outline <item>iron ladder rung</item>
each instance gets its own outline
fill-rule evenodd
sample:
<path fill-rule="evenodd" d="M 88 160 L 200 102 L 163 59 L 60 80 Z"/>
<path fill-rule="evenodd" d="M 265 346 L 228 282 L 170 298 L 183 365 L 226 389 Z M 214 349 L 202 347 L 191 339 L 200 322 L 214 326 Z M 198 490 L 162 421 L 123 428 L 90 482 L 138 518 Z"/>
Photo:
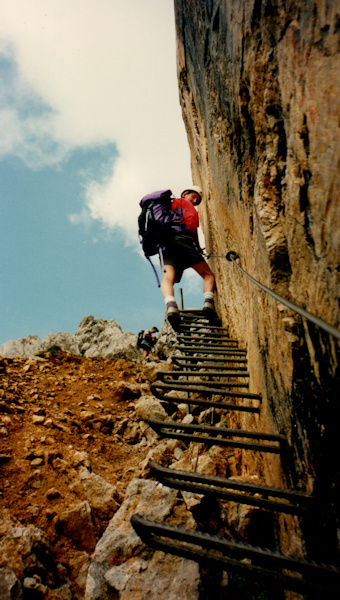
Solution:
<path fill-rule="evenodd" d="M 210 357 L 212 358 L 200 357 L 185 357 L 173 356 L 172 361 L 174 365 L 182 367 L 183 366 L 188 365 L 192 366 L 196 364 L 200 369 L 201 365 L 197 363 L 215 363 L 213 366 L 207 365 L 204 364 L 204 368 L 216 368 L 216 364 L 217 363 L 222 363 L 222 365 L 217 368 L 223 368 L 230 369 L 230 367 L 224 367 L 225 363 L 239 363 L 243 364 L 248 362 L 246 358 L 218 358 Z"/>
<path fill-rule="evenodd" d="M 216 341 L 220 340 L 224 342 L 228 342 L 238 344 L 238 340 L 230 338 L 230 337 L 218 334 L 213 335 L 215 334 L 207 333 L 208 334 L 202 333 L 201 335 L 193 334 L 191 335 L 181 334 L 180 333 L 176 336 L 178 340 L 188 340 L 211 341 Z"/>
<path fill-rule="evenodd" d="M 229 483 L 228 479 L 216 478 L 220 481 L 214 481 L 214 478 L 206 476 L 205 479 L 200 475 L 193 473 L 164 468 L 153 461 L 150 461 L 149 466 L 151 471 L 158 481 L 167 486 L 172 488 L 215 498 L 220 498 L 225 501 L 230 501 L 271 511 L 300 516 L 307 514 L 308 510 L 314 503 L 310 502 L 310 506 L 299 498 L 283 496 L 276 492 L 268 492 L 268 489 L 261 490 L 261 487 L 266 488 L 259 485 L 252 488 L 250 484 L 243 483 L 242 487 L 233 485 L 232 481 Z M 281 497 L 283 501 L 277 499 Z M 310 496 L 309 500 L 314 500 Z"/>
<path fill-rule="evenodd" d="M 184 403 L 188 405 L 201 406 L 206 409 L 214 407 L 215 408 L 219 408 L 228 411 L 234 411 L 254 413 L 260 414 L 260 407 L 247 406 L 235 404 L 227 404 L 222 402 L 205 400 L 199 399 L 191 399 L 186 396 L 176 397 L 167 396 L 159 392 L 151 390 L 155 397 L 161 400 L 169 403 L 178 404 Z"/>
<path fill-rule="evenodd" d="M 159 465 L 157 462 L 152 460 L 149 464 L 150 470 L 157 472 L 157 477 L 161 476 L 168 476 L 174 479 L 189 481 L 193 483 L 201 483 L 207 486 L 214 486 L 221 489 L 226 488 L 238 491 L 254 494 L 260 494 L 266 498 L 272 497 L 285 499 L 292 503 L 296 503 L 300 506 L 302 505 L 309 509 L 315 505 L 315 498 L 307 493 L 294 490 L 290 490 L 253 482 L 249 482 L 239 481 L 232 478 L 227 478 L 219 476 L 200 474 L 196 472 L 192 472 L 173 469 Z"/>
<path fill-rule="evenodd" d="M 231 346 L 220 346 L 198 345 L 200 346 L 194 345 L 186 345 L 176 344 L 175 348 L 183 352 L 193 353 L 214 354 L 222 354 L 231 355 L 229 354 L 238 355 L 246 355 L 247 353 L 246 349 L 235 348 Z"/>
<path fill-rule="evenodd" d="M 181 332 L 184 331 L 193 331 L 197 332 L 197 330 L 203 330 L 201 329 L 208 330 L 206 329 L 217 331 L 217 333 L 221 333 L 225 332 L 227 335 L 229 331 L 228 328 L 222 327 L 217 325 L 205 324 L 199 323 L 201 324 L 190 324 L 192 325 L 182 323 L 181 328 Z"/>
<path fill-rule="evenodd" d="M 195 370 L 193 371 L 188 369 L 188 370 L 161 371 L 157 372 L 157 378 L 164 382 L 168 376 L 170 378 L 176 379 L 181 376 L 189 376 L 212 377 L 238 377 L 249 378 L 249 372 L 239 371 L 229 371 L 231 370 L 225 372 L 221 371 L 199 371 Z"/>
<path fill-rule="evenodd" d="M 260 435 L 253 432 L 241 430 L 236 430 L 211 426 L 205 426 L 193 424 L 185 424 L 174 422 L 163 421 L 151 419 L 146 421 L 150 426 L 158 435 L 169 438 L 180 440 L 188 444 L 191 442 L 201 443 L 210 446 L 216 445 L 226 447 L 230 447 L 269 453 L 280 454 L 282 450 L 282 445 L 285 441 L 285 437 L 262 433 Z M 231 437 L 254 439 L 277 443 L 278 445 L 232 440 Z"/>
<path fill-rule="evenodd" d="M 212 563 L 228 571 L 234 570 L 244 572 L 257 578 L 262 576 L 268 580 L 281 583 L 285 589 L 300 592 L 308 590 L 340 590 L 340 570 L 331 565 L 319 564 L 292 556 L 288 556 L 275 551 L 260 548 L 238 542 L 234 542 L 205 533 L 187 530 L 183 528 L 158 523 L 144 518 L 140 515 L 134 514 L 131 518 L 131 524 L 143 542 L 152 547 L 205 564 Z M 252 563 L 244 563 L 245 558 L 250 559 Z M 305 575 L 307 579 L 300 578 L 300 574 Z M 281 571 L 282 569 L 288 570 L 291 574 Z"/>
<path fill-rule="evenodd" d="M 255 400 L 262 401 L 261 395 L 253 393 L 245 392 L 238 392 L 230 391 L 216 387 L 210 387 L 203 385 L 205 384 L 192 383 L 184 381 L 176 384 L 172 383 L 155 382 L 151 383 L 150 388 L 152 392 L 156 395 L 156 390 L 159 389 L 171 391 L 184 391 L 199 392 L 211 395 L 220 395 L 233 398 L 243 398 Z"/>
<path fill-rule="evenodd" d="M 194 384 L 203 385 L 208 388 L 212 388 L 220 390 L 223 390 L 227 388 L 248 388 L 250 383 L 233 382 L 225 381 L 219 382 L 221 381 L 201 382 L 192 382 L 184 380 L 180 382 L 176 382 L 176 379 L 174 384 L 178 385 L 179 384 L 186 387 L 186 388 L 190 387 Z M 163 382 L 168 383 L 172 385 L 174 383 L 169 380 Z"/>
<path fill-rule="evenodd" d="M 206 326 L 208 323 L 208 326 L 214 326 L 221 327 L 221 323 L 220 319 L 213 316 L 201 315 L 199 316 L 183 315 L 180 310 L 180 318 L 182 323 L 188 325 L 194 324 L 195 325 Z"/>

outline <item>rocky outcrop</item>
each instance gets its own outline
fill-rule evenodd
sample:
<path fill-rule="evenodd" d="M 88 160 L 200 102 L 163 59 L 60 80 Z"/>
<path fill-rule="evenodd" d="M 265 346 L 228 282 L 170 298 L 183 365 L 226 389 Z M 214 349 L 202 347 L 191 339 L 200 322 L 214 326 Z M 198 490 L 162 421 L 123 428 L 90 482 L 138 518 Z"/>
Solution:
<path fill-rule="evenodd" d="M 193 600 L 198 597 L 199 571 L 198 565 L 185 560 L 175 560 L 176 565 L 173 572 L 173 557 L 169 556 L 164 557 L 163 553 L 156 553 L 151 563 L 147 559 L 148 555 L 143 544 L 130 523 L 131 516 L 135 513 L 140 513 L 161 522 L 173 511 L 178 492 L 166 487 L 155 481 L 138 479 L 134 479 L 128 487 L 123 504 L 111 521 L 103 536 L 97 545 L 90 565 L 85 594 L 85 600 L 105 600 L 112 597 L 112 589 L 119 593 L 118 598 L 127 599 L 136 585 L 148 592 L 148 596 L 156 600 L 160 597 L 164 597 L 164 589 L 168 587 L 175 578 L 175 573 L 179 569 L 190 573 L 190 594 L 185 593 L 182 597 Z M 155 579 L 161 584 L 163 591 L 151 584 Z M 175 595 L 171 596 L 175 598 L 179 591 L 180 587 L 175 590 Z M 116 562 L 120 566 L 110 566 Z M 169 580 L 169 569 L 172 573 Z M 189 564 L 181 566 L 183 562 Z M 139 597 L 143 597 L 141 591 Z"/>
<path fill-rule="evenodd" d="M 57 346 L 62 350 L 70 353 L 87 357 L 93 357 L 100 356 L 106 358 L 136 358 L 139 354 L 136 345 L 137 336 L 129 332 L 123 332 L 121 328 L 113 319 L 109 321 L 102 319 L 96 319 L 91 315 L 83 318 L 74 336 L 68 333 L 59 333 L 55 334 L 51 333 L 42 341 L 38 336 L 29 336 L 23 339 L 9 341 L 3 344 L 0 350 L 0 356 L 8 358 L 19 357 L 29 357 L 48 350 L 49 348 Z"/>
<path fill-rule="evenodd" d="M 11 358 L 20 357 L 27 358 L 46 353 L 47 351 L 59 348 L 65 352 L 86 357 L 118 358 L 139 359 L 142 355 L 141 349 L 136 348 L 137 335 L 130 332 L 124 332 L 118 323 L 113 320 L 96 319 L 91 315 L 83 318 L 75 334 L 61 332 L 56 334 L 50 333 L 43 340 L 38 336 L 30 335 L 25 338 L 7 341 L 0 348 L 0 356 L 4 358 Z M 152 353 L 164 360 L 170 357 L 174 352 L 173 348 L 175 337 L 171 327 L 165 320 Z"/>
<path fill-rule="evenodd" d="M 41 592 L 46 591 L 47 587 L 56 587 L 59 581 L 56 566 L 53 561 L 51 553 L 51 546 L 47 535 L 43 531 L 35 527 L 32 526 L 28 527 L 15 527 L 11 528 L 5 537 L 1 539 L 0 546 L 1 564 L 7 564 L 0 569 L 4 581 L 3 586 L 7 580 L 8 598 L 11 598 L 12 589 L 14 588 L 17 594 L 14 598 L 20 598 L 20 592 L 21 588 L 18 582 L 20 578 L 23 582 L 23 588 L 37 589 Z M 38 573 L 40 576 L 38 580 L 32 577 Z"/>
<path fill-rule="evenodd" d="M 42 339 L 38 336 L 31 335 L 21 339 L 15 340 L 10 340 L 6 342 L 1 346 L 0 351 L 0 356 L 7 358 L 22 357 L 26 357 L 35 356 L 38 352 L 42 350 Z"/>
<path fill-rule="evenodd" d="M 244 340 L 248 348 L 252 390 L 263 394 L 261 429 L 285 434 L 289 443 L 283 471 L 269 460 L 260 465 L 270 483 L 281 483 L 312 492 L 320 497 L 320 529 L 314 535 L 316 556 L 319 548 L 334 556 L 336 541 L 336 504 L 339 493 L 331 457 L 337 453 L 336 408 L 339 385 L 338 346 L 332 338 L 259 290 L 223 257 L 231 250 L 238 253 L 241 266 L 255 278 L 284 297 L 335 326 L 339 326 L 339 234 L 340 216 L 338 158 L 339 147 L 338 106 L 340 62 L 338 50 L 339 13 L 336 4 L 318 0 L 298 0 L 294 2 L 246 0 L 212 0 L 198 3 L 186 0 L 175 0 L 178 74 L 181 104 L 191 150 L 193 181 L 202 187 L 205 200 L 199 209 L 208 251 L 222 257 L 209 259 L 217 280 L 219 310 L 224 323 L 228 323 L 236 337 Z"/>

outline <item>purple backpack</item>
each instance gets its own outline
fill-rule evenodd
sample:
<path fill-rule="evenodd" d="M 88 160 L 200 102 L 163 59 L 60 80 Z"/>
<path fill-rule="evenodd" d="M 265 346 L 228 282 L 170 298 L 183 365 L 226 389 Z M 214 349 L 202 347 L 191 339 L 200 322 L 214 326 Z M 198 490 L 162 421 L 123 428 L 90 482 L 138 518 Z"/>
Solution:
<path fill-rule="evenodd" d="M 140 202 L 141 212 L 138 218 L 138 229 L 139 239 L 146 257 L 150 262 L 156 274 L 157 281 L 159 286 L 159 279 L 152 263 L 150 257 L 159 253 L 162 267 L 163 270 L 163 264 L 162 255 L 164 248 L 171 237 L 171 234 L 175 231 L 186 231 L 185 224 L 180 224 L 178 217 L 171 209 L 172 190 L 164 190 L 154 192 L 144 196 Z"/>

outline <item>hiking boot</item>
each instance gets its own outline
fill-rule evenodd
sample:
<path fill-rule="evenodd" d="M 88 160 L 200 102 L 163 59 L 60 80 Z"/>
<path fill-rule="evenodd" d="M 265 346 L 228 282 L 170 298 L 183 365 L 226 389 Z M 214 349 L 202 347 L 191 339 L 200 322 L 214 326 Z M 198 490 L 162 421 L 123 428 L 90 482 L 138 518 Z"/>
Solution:
<path fill-rule="evenodd" d="M 179 310 L 177 305 L 175 301 L 171 301 L 166 304 L 166 317 L 168 321 L 175 331 L 177 329 L 180 321 L 180 315 Z"/>
<path fill-rule="evenodd" d="M 202 311 L 204 316 L 208 320 L 209 324 L 213 324 L 216 320 L 218 318 L 216 313 L 213 299 L 206 299 L 204 302 Z"/>
<path fill-rule="evenodd" d="M 167 317 L 171 315 L 179 315 L 179 310 L 177 305 L 175 301 L 171 301 L 166 304 L 166 313 Z"/>
<path fill-rule="evenodd" d="M 209 313 L 209 314 L 212 313 L 216 314 L 215 311 L 214 300 L 212 299 L 206 299 L 204 302 L 203 307 L 203 311 Z"/>

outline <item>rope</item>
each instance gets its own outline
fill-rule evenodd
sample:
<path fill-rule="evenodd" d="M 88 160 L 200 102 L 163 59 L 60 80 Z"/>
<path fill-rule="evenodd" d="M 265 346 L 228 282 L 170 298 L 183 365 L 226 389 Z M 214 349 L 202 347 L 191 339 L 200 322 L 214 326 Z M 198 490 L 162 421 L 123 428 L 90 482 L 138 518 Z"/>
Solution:
<path fill-rule="evenodd" d="M 259 282 L 244 270 L 240 265 L 236 263 L 236 259 L 240 256 L 235 252 L 231 251 L 224 255 L 218 255 L 210 254 L 206 255 L 206 258 L 226 258 L 228 261 L 233 262 L 236 267 L 252 282 L 274 298 L 303 317 L 312 322 L 337 339 L 340 340 L 340 331 L 328 323 L 318 317 L 299 307 L 275 293 L 275 292 Z"/>

